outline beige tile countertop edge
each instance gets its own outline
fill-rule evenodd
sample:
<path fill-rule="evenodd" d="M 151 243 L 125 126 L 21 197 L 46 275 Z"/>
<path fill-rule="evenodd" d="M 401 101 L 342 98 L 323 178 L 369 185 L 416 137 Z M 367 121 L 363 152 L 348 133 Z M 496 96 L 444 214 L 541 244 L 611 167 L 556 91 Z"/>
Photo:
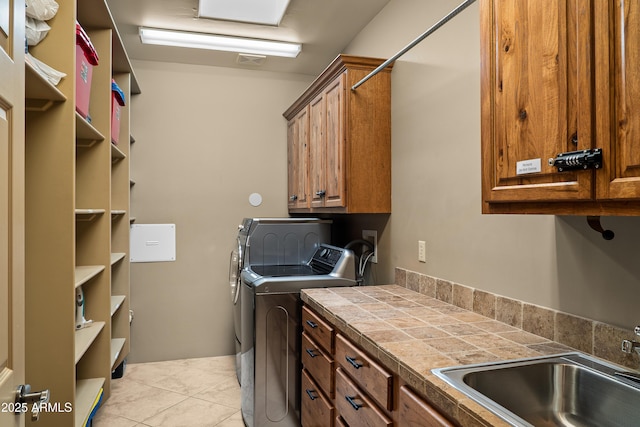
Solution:
<path fill-rule="evenodd" d="M 432 373 L 431 369 L 475 363 L 514 359 L 575 351 L 571 348 L 526 332 L 397 285 L 380 285 L 363 287 L 307 289 L 301 292 L 302 301 L 322 316 L 344 335 L 380 361 L 443 413 L 465 427 L 488 427 L 509 426 L 509 424 Z"/>

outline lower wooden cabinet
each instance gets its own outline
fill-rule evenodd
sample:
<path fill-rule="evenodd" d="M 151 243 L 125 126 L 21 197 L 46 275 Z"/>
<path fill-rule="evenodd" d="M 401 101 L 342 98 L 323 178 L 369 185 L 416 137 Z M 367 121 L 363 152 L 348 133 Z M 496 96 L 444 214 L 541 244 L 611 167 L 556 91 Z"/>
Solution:
<path fill-rule="evenodd" d="M 302 335 L 302 353 L 301 358 L 303 365 L 309 374 L 313 377 L 315 381 L 330 398 L 333 398 L 334 388 L 334 360 L 332 355 L 328 355 L 309 337 L 304 332 Z"/>
<path fill-rule="evenodd" d="M 303 312 L 302 357 L 301 422 L 303 427 L 327 426 L 346 427 L 451 427 L 456 425 L 441 414 L 378 360 L 335 330 L 331 324 L 305 306 Z"/>
<path fill-rule="evenodd" d="M 361 389 L 345 374 L 344 370 L 341 367 L 336 370 L 336 407 L 340 415 L 350 427 L 392 427 L 393 421 L 374 403 L 373 399 L 369 397 L 367 393 Z"/>
<path fill-rule="evenodd" d="M 398 415 L 397 420 L 399 426 L 404 427 L 452 427 L 455 426 L 430 405 L 412 391 L 406 386 L 401 386 L 399 393 Z"/>
<path fill-rule="evenodd" d="M 335 359 L 342 369 L 345 372 L 364 390 L 384 408 L 390 411 L 393 409 L 393 375 L 347 339 L 338 333 L 336 336 L 336 346 Z"/>
<path fill-rule="evenodd" d="M 335 416 L 335 408 L 332 401 L 326 398 L 322 390 L 314 381 L 307 371 L 303 369 L 301 380 L 302 401 L 301 408 L 301 425 L 304 427 L 333 427 Z"/>

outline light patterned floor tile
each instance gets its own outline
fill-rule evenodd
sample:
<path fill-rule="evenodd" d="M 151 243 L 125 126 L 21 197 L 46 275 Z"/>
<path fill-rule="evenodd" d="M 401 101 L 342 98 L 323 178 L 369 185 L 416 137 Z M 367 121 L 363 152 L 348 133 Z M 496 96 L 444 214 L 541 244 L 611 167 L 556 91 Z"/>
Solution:
<path fill-rule="evenodd" d="M 235 372 L 235 356 L 187 359 L 162 362 L 131 364 L 126 367 L 124 377 L 113 381 L 111 396 L 100 409 L 94 419 L 94 427 L 176 427 L 187 426 L 244 427 L 240 410 L 240 391 Z"/>

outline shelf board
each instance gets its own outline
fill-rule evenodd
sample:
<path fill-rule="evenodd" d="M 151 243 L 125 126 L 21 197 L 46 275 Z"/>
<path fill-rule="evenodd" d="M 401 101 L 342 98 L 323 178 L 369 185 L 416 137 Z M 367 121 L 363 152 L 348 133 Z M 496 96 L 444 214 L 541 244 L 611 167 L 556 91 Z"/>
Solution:
<path fill-rule="evenodd" d="M 76 111 L 76 145 L 79 147 L 87 148 L 92 146 L 97 143 L 104 141 L 105 137 L 90 123 L 78 113 Z"/>
<path fill-rule="evenodd" d="M 112 143 L 111 146 L 111 157 L 113 162 L 121 160 L 126 158 L 126 156 L 116 145 Z"/>
<path fill-rule="evenodd" d="M 88 222 L 93 221 L 97 217 L 104 214 L 107 211 L 104 209 L 75 209 L 76 221 L 81 221 Z"/>
<path fill-rule="evenodd" d="M 126 254 L 127 253 L 121 252 L 117 252 L 119 253 L 111 253 L 111 264 L 112 266 L 116 263 L 120 261 L 125 258 Z"/>
<path fill-rule="evenodd" d="M 91 279 L 96 276 L 104 270 L 105 270 L 105 266 L 101 265 L 92 265 L 88 266 L 75 266 L 75 286 L 76 288 L 87 282 Z"/>
<path fill-rule="evenodd" d="M 35 69 L 30 63 L 25 62 L 25 85 L 26 111 L 35 111 L 42 112 L 48 110 L 54 103 L 66 101 L 66 96 Z"/>
<path fill-rule="evenodd" d="M 76 380 L 75 403 L 74 408 L 75 416 L 74 426 L 79 427 L 84 426 L 92 410 L 94 402 L 96 401 L 105 382 L 105 378 L 93 378 L 93 379 Z"/>
<path fill-rule="evenodd" d="M 75 331 L 75 363 L 77 364 L 82 357 L 89 348 L 99 334 L 105 326 L 105 322 L 101 321 L 97 321 L 99 322 L 94 322 L 90 325 L 86 327 Z"/>
<path fill-rule="evenodd" d="M 126 341 L 126 339 L 124 338 L 112 338 L 111 341 L 111 366 L 112 370 L 115 369 L 115 365 L 117 361 L 121 351 L 123 348 Z"/>
<path fill-rule="evenodd" d="M 126 298 L 126 296 L 122 295 L 112 295 L 111 298 L 111 308 L 110 315 L 113 316 L 116 312 L 119 309 Z"/>

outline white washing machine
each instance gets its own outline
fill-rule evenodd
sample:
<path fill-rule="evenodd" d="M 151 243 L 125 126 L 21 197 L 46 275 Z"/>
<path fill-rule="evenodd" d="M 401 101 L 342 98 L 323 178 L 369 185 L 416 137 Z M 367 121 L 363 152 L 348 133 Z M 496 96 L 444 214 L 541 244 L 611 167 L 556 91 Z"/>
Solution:
<path fill-rule="evenodd" d="M 321 243 L 331 243 L 331 227 L 332 221 L 315 218 L 244 218 L 242 222 L 238 227 L 238 233 L 235 246 L 230 255 L 229 281 L 233 306 L 236 358 L 236 372 L 239 383 L 241 376 L 241 308 L 240 275 L 245 266 L 274 265 L 291 265 L 302 264 L 310 260 L 316 249 Z"/>

